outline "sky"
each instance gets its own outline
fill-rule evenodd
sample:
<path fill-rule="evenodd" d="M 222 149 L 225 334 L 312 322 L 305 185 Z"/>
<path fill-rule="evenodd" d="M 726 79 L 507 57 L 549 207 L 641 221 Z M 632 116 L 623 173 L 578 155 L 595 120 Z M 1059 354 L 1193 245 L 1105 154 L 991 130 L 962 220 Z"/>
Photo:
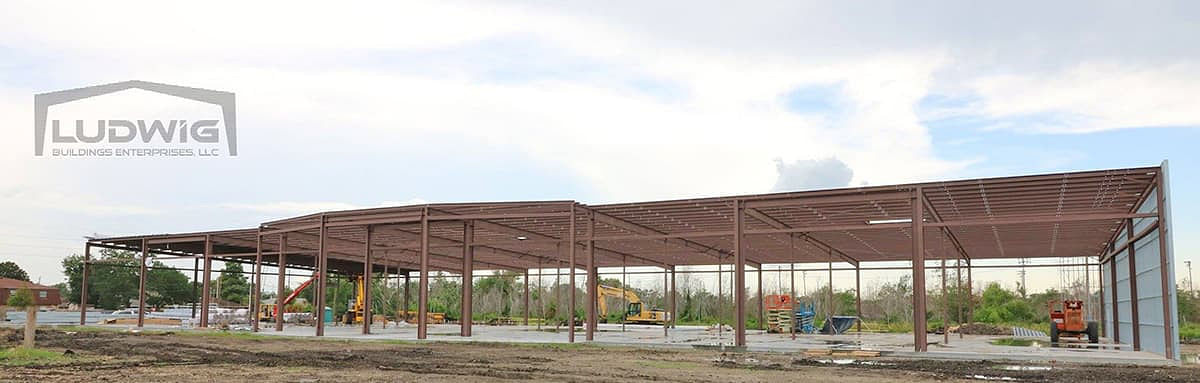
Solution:
<path fill-rule="evenodd" d="M 0 122 L 10 133 L 0 143 L 0 260 L 13 260 L 44 284 L 62 281 L 60 259 L 82 251 L 83 237 L 252 227 L 263 221 L 324 210 L 429 202 L 574 199 L 588 204 L 1155 165 L 1170 160 L 1175 253 L 1181 282 L 1200 245 L 1196 143 L 1200 141 L 1200 4 L 1193 2 L 933 2 L 927 1 L 726 3 L 713 1 L 611 2 L 203 2 L 199 3 L 117 2 L 69 4 L 39 1 L 7 1 L 0 4 Z M 238 157 L 161 159 L 89 159 L 34 157 L 31 147 L 34 94 L 126 80 L 143 80 L 234 92 L 237 96 Z M 1057 270 L 1030 271 L 1032 289 L 1058 286 Z M 976 277 L 1012 285 L 1016 271 L 980 271 Z M 152 105 L 142 94 L 96 107 Z M 894 280 L 896 273 L 874 273 L 867 283 Z"/>

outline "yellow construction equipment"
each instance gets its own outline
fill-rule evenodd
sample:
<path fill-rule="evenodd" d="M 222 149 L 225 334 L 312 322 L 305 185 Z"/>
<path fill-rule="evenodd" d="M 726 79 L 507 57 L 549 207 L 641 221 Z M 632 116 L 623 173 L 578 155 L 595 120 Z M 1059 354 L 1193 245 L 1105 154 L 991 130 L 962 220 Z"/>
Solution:
<path fill-rule="evenodd" d="M 361 324 L 364 317 L 364 302 L 365 298 L 364 289 L 364 279 L 362 275 L 354 275 L 352 279 L 354 286 L 355 296 L 353 305 L 347 311 L 343 319 L 345 324 Z"/>
<path fill-rule="evenodd" d="M 607 305 L 604 297 L 624 298 L 628 301 L 628 305 L 625 314 L 626 323 L 663 324 L 669 319 L 665 311 L 661 309 L 647 309 L 638 296 L 633 291 L 619 288 L 601 285 L 597 285 L 597 289 L 600 297 L 598 300 L 598 306 L 601 318 L 607 316 Z"/>

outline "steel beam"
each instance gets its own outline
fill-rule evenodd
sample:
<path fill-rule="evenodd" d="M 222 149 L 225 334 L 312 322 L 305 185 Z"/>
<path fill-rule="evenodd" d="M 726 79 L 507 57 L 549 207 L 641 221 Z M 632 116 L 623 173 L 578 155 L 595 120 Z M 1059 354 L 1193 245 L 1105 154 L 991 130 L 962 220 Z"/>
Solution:
<path fill-rule="evenodd" d="M 504 219 L 539 218 L 547 218 L 568 217 L 569 213 L 561 212 L 550 212 L 548 213 L 512 213 L 490 214 L 474 214 L 452 215 L 432 215 L 427 217 L 427 220 L 437 221 L 448 220 L 481 220 Z"/>
<path fill-rule="evenodd" d="M 598 220 L 603 223 L 635 233 L 652 236 L 667 235 L 669 234 L 640 224 L 639 224 L 610 215 L 589 209 L 592 215 Z M 718 259 L 729 254 L 716 248 L 678 237 L 664 237 L 663 239 L 668 243 L 690 249 L 698 252 L 702 254 L 707 254 Z"/>
<path fill-rule="evenodd" d="M 991 218 L 958 220 L 925 223 L 925 226 L 934 227 L 948 227 L 981 226 L 1017 224 L 1050 223 L 1116 220 L 1135 218 L 1144 218 L 1155 217 L 1155 213 L 1086 213 L 1082 214 L 1044 215 L 1010 216 L 1004 216 Z"/>
<path fill-rule="evenodd" d="M 962 257 L 971 258 L 961 243 L 953 232 L 953 231 L 948 228 L 943 228 L 943 232 L 948 236 L 952 243 L 952 244 Z M 924 203 L 935 223 L 940 223 L 944 221 L 933 205 L 929 200 L 927 196 L 921 195 Z"/>
<path fill-rule="evenodd" d="M 754 200 L 745 202 L 745 207 L 750 208 L 778 207 L 787 206 L 803 206 L 837 204 L 859 202 L 871 202 L 895 200 L 905 200 L 912 195 L 908 192 L 897 191 L 895 192 L 885 192 L 866 194 L 854 194 L 834 195 L 810 197 L 796 196 L 770 200 L 766 199 Z"/>
<path fill-rule="evenodd" d="M 810 237 L 804 233 L 789 233 L 789 237 L 798 237 L 811 244 L 817 245 L 835 253 L 844 260 L 856 267 L 859 267 L 859 261 L 825 243 Z M 776 229 L 790 229 L 789 225 L 772 217 L 767 214 L 762 212 L 758 209 L 748 208 L 746 214 L 757 219 L 762 222 Z"/>

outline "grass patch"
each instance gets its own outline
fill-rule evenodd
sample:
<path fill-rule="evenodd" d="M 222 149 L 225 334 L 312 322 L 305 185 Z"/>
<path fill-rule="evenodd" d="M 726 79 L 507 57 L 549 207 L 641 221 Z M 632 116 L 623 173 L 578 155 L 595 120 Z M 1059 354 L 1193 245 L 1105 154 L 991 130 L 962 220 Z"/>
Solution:
<path fill-rule="evenodd" d="M 71 358 L 61 353 L 42 349 L 18 347 L 7 349 L 0 351 L 0 365 L 11 366 L 45 365 L 58 364 L 68 362 Z"/>
<path fill-rule="evenodd" d="M 1200 342 L 1200 324 L 1194 323 L 1185 323 L 1180 326 L 1179 330 L 1179 334 L 1181 341 L 1192 343 Z"/>

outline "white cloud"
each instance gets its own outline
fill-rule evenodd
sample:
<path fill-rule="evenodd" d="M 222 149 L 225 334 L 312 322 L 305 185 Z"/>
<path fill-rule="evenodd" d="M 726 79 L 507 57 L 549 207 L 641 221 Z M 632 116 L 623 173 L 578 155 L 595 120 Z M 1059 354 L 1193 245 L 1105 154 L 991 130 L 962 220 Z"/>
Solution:
<path fill-rule="evenodd" d="M 1011 74 L 982 77 L 972 82 L 971 87 L 981 98 L 980 105 L 985 116 L 995 118 L 1041 116 L 1030 124 L 1018 125 L 1008 123 L 994 128 L 1036 132 L 1067 133 L 1081 133 L 1125 128 L 1165 126 L 1200 126 L 1200 96 L 1200 63 L 1193 62 L 1159 66 L 1145 66 L 1106 62 L 1086 62 L 1063 70 L 1044 74 Z"/>
<path fill-rule="evenodd" d="M 778 175 L 778 179 L 771 191 L 794 191 L 818 189 L 837 188 L 848 186 L 853 176 L 853 171 L 842 161 L 832 157 L 824 159 L 799 161 L 788 163 L 778 160 L 776 164 Z"/>
<path fill-rule="evenodd" d="M 1113 6 L 1046 6 L 1034 17 L 1015 5 L 879 3 L 867 7 L 787 2 L 732 9 L 725 4 L 559 3 L 512 4 L 410 3 L 308 7 L 289 3 L 205 3 L 180 11 L 178 5 L 154 2 L 59 5 L 31 1 L 0 4 L 0 125 L 22 127 L 31 121 L 31 93 L 137 78 L 237 92 L 242 157 L 226 161 L 160 164 L 88 163 L 31 158 L 27 136 L 0 141 L 0 157 L 7 176 L 0 179 L 0 191 L 21 190 L 20 196 L 0 200 L 0 208 L 27 205 L 26 216 L 54 206 L 104 215 L 137 213 L 149 217 L 138 224 L 175 230 L 180 220 L 153 212 L 189 210 L 188 214 L 240 213 L 238 222 L 330 210 L 423 202 L 403 199 L 417 194 L 436 201 L 465 186 L 450 182 L 462 169 L 440 166 L 447 155 L 438 145 L 517 153 L 581 185 L 549 186 L 594 192 L 588 203 L 764 192 L 778 182 L 776 164 L 835 157 L 854 171 L 850 184 L 882 184 L 948 177 L 971 163 L 939 157 L 915 107 L 933 92 L 975 98 L 948 114 L 986 116 L 1012 125 L 1000 129 L 1077 132 L 1137 126 L 1196 124 L 1200 76 L 1193 47 L 1167 43 L 1195 35 L 1195 24 L 1153 7 L 1114 11 Z M 796 113 L 780 97 L 799 87 L 839 84 L 837 110 Z M 402 177 L 380 169 L 437 169 L 402 180 L 431 189 L 405 190 L 379 180 Z M 1088 20 L 1114 20 L 1125 16 L 1144 22 L 1138 32 L 1090 25 Z M 1030 115 L 1053 115 L 1058 123 L 1035 126 L 1018 119 Z M 102 221 L 106 232 L 134 232 L 133 223 Z M 467 151 L 453 153 L 468 165 L 490 160 Z M 424 161 L 393 162 L 398 153 L 427 153 Z M 146 185 L 154 203 L 140 202 L 146 195 L 118 192 Z M 351 185 L 321 182 L 334 177 L 361 182 Z M 205 225 L 234 225 L 220 216 Z M 364 152 L 375 167 L 361 170 Z M 484 199 L 487 185 L 471 185 Z"/>

